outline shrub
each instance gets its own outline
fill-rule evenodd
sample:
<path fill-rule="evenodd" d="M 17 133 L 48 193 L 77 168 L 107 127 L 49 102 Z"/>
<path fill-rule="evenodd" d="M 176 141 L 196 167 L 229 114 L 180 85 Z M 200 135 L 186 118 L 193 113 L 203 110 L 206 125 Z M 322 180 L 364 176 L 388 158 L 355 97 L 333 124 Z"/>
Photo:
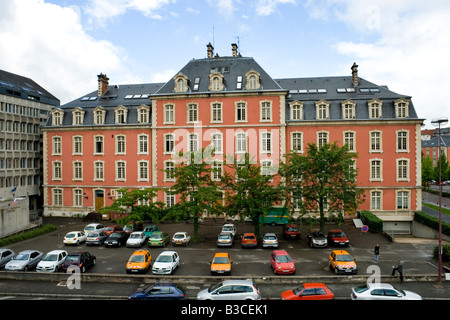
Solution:
<path fill-rule="evenodd" d="M 358 216 L 363 222 L 363 223 L 369 227 L 369 231 L 374 232 L 382 232 L 383 230 L 383 221 L 375 215 L 369 211 L 363 210 L 365 211 L 360 211 L 358 212 Z"/>
<path fill-rule="evenodd" d="M 423 212 L 415 212 L 414 216 L 414 220 L 417 222 L 436 230 L 439 230 L 439 219 L 438 219 Z M 450 224 L 443 221 L 442 224 L 442 233 L 450 236 Z"/>
<path fill-rule="evenodd" d="M 51 232 L 57 229 L 57 227 L 53 225 L 43 225 L 42 227 L 30 231 L 26 231 L 15 234 L 2 239 L 0 239 L 0 247 L 8 245 L 14 243 L 18 242 L 38 236 Z"/>

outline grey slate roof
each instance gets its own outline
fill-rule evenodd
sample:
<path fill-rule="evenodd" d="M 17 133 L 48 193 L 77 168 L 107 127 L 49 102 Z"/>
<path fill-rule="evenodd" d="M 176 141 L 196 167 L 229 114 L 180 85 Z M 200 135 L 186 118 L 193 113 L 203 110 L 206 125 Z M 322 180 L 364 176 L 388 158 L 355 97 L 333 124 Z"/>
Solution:
<path fill-rule="evenodd" d="M 439 137 L 440 136 L 436 135 L 431 139 L 429 140 L 422 140 L 421 143 L 422 148 L 437 148 L 439 145 Z M 441 135 L 441 147 L 450 147 L 450 135 L 444 135 Z"/>
<path fill-rule="evenodd" d="M 24 99 L 38 101 L 42 103 L 51 105 L 56 106 L 60 105 L 60 101 L 54 96 L 41 86 L 31 79 L 26 77 L 15 74 L 2 70 L 0 70 L 0 94 L 16 97 Z"/>
<path fill-rule="evenodd" d="M 179 72 L 188 77 L 189 81 L 188 85 L 190 90 L 189 93 L 200 93 L 211 92 L 208 90 L 209 82 L 209 76 L 212 70 L 220 70 L 224 77 L 225 92 L 241 91 L 245 91 L 245 76 L 247 72 L 254 70 L 260 74 L 261 90 L 265 91 L 270 90 L 283 90 L 276 81 L 273 80 L 265 71 L 253 58 L 245 57 L 217 57 L 211 58 L 193 60 L 189 61 L 187 65 L 182 68 Z M 157 95 L 164 95 L 174 93 L 174 77 L 155 93 Z M 237 80 L 238 76 L 242 76 L 243 80 L 242 89 L 237 89 Z M 194 83 L 196 78 L 200 79 L 198 90 L 194 90 Z"/>

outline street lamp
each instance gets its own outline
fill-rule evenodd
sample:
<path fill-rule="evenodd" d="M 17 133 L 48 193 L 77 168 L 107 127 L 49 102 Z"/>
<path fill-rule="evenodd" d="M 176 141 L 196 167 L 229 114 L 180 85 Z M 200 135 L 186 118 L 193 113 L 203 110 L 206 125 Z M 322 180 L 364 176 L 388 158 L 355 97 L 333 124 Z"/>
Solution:
<path fill-rule="evenodd" d="M 448 123 L 448 119 L 444 117 L 438 119 L 434 119 L 430 122 L 435 126 L 438 126 L 439 130 L 438 135 L 438 148 L 439 170 L 439 236 L 438 257 L 438 283 L 441 284 L 442 272 L 442 201 L 442 184 L 441 161 L 441 125 L 443 126 Z"/>

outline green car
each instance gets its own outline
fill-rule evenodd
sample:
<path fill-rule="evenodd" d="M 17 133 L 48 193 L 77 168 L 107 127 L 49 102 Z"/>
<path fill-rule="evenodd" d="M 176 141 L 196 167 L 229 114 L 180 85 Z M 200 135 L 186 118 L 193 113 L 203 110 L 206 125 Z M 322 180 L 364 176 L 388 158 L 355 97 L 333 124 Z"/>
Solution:
<path fill-rule="evenodd" d="M 153 233 L 159 231 L 159 228 L 155 225 L 150 225 L 146 226 L 143 230 L 143 231 L 146 237 L 150 237 Z"/>
<path fill-rule="evenodd" d="M 168 234 L 165 232 L 158 231 L 152 233 L 148 240 L 148 245 L 149 247 L 162 246 L 166 247 L 166 244 L 170 242 L 170 238 Z"/>

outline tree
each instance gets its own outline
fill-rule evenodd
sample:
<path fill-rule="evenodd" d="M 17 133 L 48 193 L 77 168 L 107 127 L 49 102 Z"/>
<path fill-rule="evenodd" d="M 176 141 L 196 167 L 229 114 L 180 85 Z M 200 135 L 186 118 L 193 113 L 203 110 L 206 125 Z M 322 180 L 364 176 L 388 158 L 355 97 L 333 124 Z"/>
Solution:
<path fill-rule="evenodd" d="M 440 180 L 439 179 L 439 174 L 440 164 L 441 162 L 441 180 L 444 181 L 448 180 L 449 178 L 449 163 L 444 152 L 442 152 L 440 157 L 437 162 L 436 166 L 434 169 L 434 176 L 436 181 Z"/>
<path fill-rule="evenodd" d="M 284 180 L 284 184 L 287 195 L 291 195 L 291 205 L 294 197 L 296 203 L 303 212 L 319 211 L 320 215 L 320 228 L 323 233 L 324 229 L 325 217 L 325 208 L 330 213 L 336 212 L 341 214 L 345 210 L 356 210 L 358 195 L 363 191 L 357 189 L 356 182 L 356 170 L 354 167 L 354 159 L 357 155 L 349 152 L 347 146 L 339 147 L 335 141 L 333 144 L 325 144 L 319 148 L 314 143 L 308 144 L 305 154 L 301 154 L 293 152 L 286 156 L 286 163 L 281 165 L 280 169 L 280 173 Z"/>
<path fill-rule="evenodd" d="M 188 152 L 184 154 L 180 152 L 179 157 L 181 162 L 175 166 L 174 171 L 168 171 L 167 174 L 176 181 L 171 188 L 172 192 L 180 196 L 180 200 L 171 210 L 171 214 L 176 217 L 184 219 L 192 219 L 194 225 L 193 238 L 194 240 L 198 239 L 199 217 L 204 213 L 216 213 L 220 211 L 220 204 L 219 202 L 222 198 L 222 194 L 213 180 L 211 176 L 212 170 L 207 162 L 203 159 L 204 149 L 197 152 Z"/>
<path fill-rule="evenodd" d="M 162 202 L 153 202 L 152 200 L 157 194 L 157 190 L 152 188 L 140 189 L 131 189 L 123 188 L 116 191 L 121 196 L 114 200 L 112 206 L 105 207 L 100 210 L 103 213 L 113 212 L 118 213 L 122 216 L 121 221 L 124 225 L 132 222 L 134 226 L 138 221 L 140 222 L 149 219 L 155 220 L 157 221 L 162 218 L 161 212 L 164 205 Z M 140 201 L 142 203 L 147 203 L 144 205 L 139 205 Z"/>
<path fill-rule="evenodd" d="M 233 164 L 228 166 L 234 172 L 234 176 L 227 171 L 222 175 L 222 184 L 225 191 L 225 197 L 227 214 L 231 216 L 238 215 L 252 219 L 255 227 L 255 234 L 259 239 L 260 235 L 259 227 L 260 223 L 260 217 L 271 209 L 277 202 L 281 201 L 281 194 L 277 186 L 272 183 L 274 176 L 272 172 L 262 172 L 261 166 L 251 163 L 249 155 L 245 153 L 243 161 L 235 159 Z"/>
<path fill-rule="evenodd" d="M 427 182 L 428 184 L 434 179 L 434 175 L 433 162 L 429 155 L 426 156 L 426 157 L 422 159 L 422 184 L 424 187 Z"/>

